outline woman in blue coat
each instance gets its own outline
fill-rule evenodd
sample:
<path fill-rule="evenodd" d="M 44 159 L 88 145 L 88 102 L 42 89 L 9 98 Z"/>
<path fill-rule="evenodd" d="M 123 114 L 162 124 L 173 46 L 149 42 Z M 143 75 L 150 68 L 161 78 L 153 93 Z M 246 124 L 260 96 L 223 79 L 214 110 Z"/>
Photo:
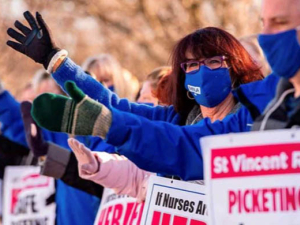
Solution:
<path fill-rule="evenodd" d="M 83 135 L 91 134 L 107 138 L 107 142 L 119 147 L 118 152 L 126 156 L 145 170 L 167 174 L 177 175 L 184 179 L 203 179 L 202 157 L 199 142 L 199 138 L 207 135 L 223 133 L 248 131 L 253 119 L 248 110 L 243 107 L 236 113 L 224 118 L 235 108 L 238 100 L 252 109 L 252 116 L 262 111 L 264 102 L 274 95 L 265 86 L 278 81 L 271 76 L 266 82 L 260 82 L 256 84 L 256 91 L 247 85 L 242 89 L 251 91 L 247 94 L 254 99 L 261 95 L 261 104 L 257 106 L 252 104 L 243 91 L 232 92 L 232 88 L 261 78 L 261 72 L 253 62 L 249 55 L 231 35 L 216 28 L 208 28 L 198 31 L 184 39 L 178 45 L 173 58 L 173 71 L 176 78 L 172 81 L 170 90 L 176 97 L 171 99 L 174 107 L 153 107 L 131 103 L 124 99 L 120 99 L 94 80 L 86 75 L 79 67 L 66 57 L 66 52 L 58 50 L 51 39 L 49 31 L 40 14 L 37 13 L 37 20 L 43 32 L 43 37 L 39 39 L 33 34 L 40 32 L 32 28 L 31 34 L 21 39 L 9 29 L 7 33 L 21 43 L 9 41 L 8 45 L 41 63 L 49 70 L 60 85 L 64 86 L 65 81 L 72 80 L 90 97 L 101 103 L 94 102 L 86 96 L 72 83 L 67 83 L 67 92 L 73 97 L 75 101 L 54 96 L 45 95 L 38 98 L 34 104 L 33 115 L 39 124 L 53 131 L 61 131 Z M 200 105 L 200 112 L 191 123 L 196 123 L 202 116 L 209 117 L 213 120 L 226 118 L 221 122 L 219 120 L 212 124 L 210 119 L 203 119 L 194 126 L 179 126 L 187 122 L 189 112 Z M 67 107 L 66 102 L 70 103 L 71 108 Z M 149 121 L 155 119 L 155 123 Z M 259 90 L 260 86 L 265 87 Z M 56 100 L 61 103 L 56 104 Z M 79 106 L 83 106 L 82 111 Z"/>

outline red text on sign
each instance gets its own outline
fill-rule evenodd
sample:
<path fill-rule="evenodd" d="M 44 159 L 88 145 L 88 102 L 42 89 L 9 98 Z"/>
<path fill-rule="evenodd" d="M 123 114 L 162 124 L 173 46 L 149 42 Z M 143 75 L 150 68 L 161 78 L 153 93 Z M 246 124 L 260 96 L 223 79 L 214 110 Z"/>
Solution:
<path fill-rule="evenodd" d="M 287 187 L 283 188 L 268 188 L 256 189 L 234 190 L 228 190 L 228 209 L 230 214 L 237 213 L 253 213 L 272 212 L 295 211 L 300 211 L 300 187 Z"/>
<path fill-rule="evenodd" d="M 206 225 L 206 223 L 202 221 L 197 221 L 199 220 L 191 219 L 189 222 L 189 219 L 185 217 L 174 215 L 172 215 L 168 213 L 163 213 L 158 211 L 154 211 L 153 214 L 152 221 L 151 225 Z M 173 220 L 171 223 L 171 219 L 173 216 Z"/>
<path fill-rule="evenodd" d="M 100 214 L 99 220 L 97 224 L 100 225 L 130 225 L 134 224 L 139 225 L 141 220 L 144 204 L 145 203 L 138 203 L 130 202 L 126 204 L 116 204 L 108 207 L 102 210 Z"/>

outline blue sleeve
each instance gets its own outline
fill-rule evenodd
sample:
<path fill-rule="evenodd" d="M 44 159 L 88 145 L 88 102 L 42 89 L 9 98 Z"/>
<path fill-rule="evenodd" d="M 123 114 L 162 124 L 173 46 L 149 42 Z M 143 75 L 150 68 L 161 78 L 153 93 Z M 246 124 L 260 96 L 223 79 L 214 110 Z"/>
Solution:
<path fill-rule="evenodd" d="M 237 113 L 227 116 L 224 120 L 211 123 L 209 119 L 203 119 L 198 124 L 190 126 L 180 126 L 160 121 L 151 121 L 147 119 L 113 109 L 112 111 L 113 117 L 112 124 L 108 134 L 107 133 L 106 141 L 114 146 L 118 147 L 118 153 L 127 157 L 139 167 L 145 170 L 166 175 L 175 175 L 180 177 L 184 180 L 194 180 L 203 179 L 203 162 L 199 139 L 204 136 L 229 133 L 232 132 L 243 132 L 251 130 L 249 126 L 252 122 L 251 116 L 243 106 Z"/>
<path fill-rule="evenodd" d="M 243 93 L 249 100 L 252 104 L 256 106 L 258 110 L 262 113 L 270 101 L 275 97 L 277 85 L 280 79 L 278 76 L 271 74 L 262 80 L 245 84 L 242 85 L 238 88 L 241 89 Z M 234 93 L 235 97 L 239 99 L 239 97 L 235 91 Z"/>
<path fill-rule="evenodd" d="M 148 105 L 129 102 L 127 99 L 121 99 L 115 94 L 106 88 L 99 82 L 84 72 L 82 68 L 75 64 L 71 59 L 67 58 L 60 66 L 55 73 L 52 74 L 53 77 L 60 86 L 64 89 L 64 83 L 69 80 L 74 81 L 79 88 L 86 94 L 90 97 L 100 102 L 109 108 L 113 107 L 121 111 L 130 112 L 137 115 L 145 117 L 152 120 L 159 120 L 171 122 L 178 123 L 179 117 L 177 113 L 175 112 L 173 107 L 161 107 L 163 106 L 152 107 Z"/>
<path fill-rule="evenodd" d="M 1 127 L 1 131 L 3 135 L 9 139 L 14 141 L 25 146 L 27 146 L 23 123 L 20 110 L 20 103 L 16 101 L 12 95 L 7 91 L 4 91 L 0 96 L 0 121 L 2 125 Z"/>
<path fill-rule="evenodd" d="M 88 136 L 76 136 L 76 139 L 80 142 L 84 144 L 85 146 L 93 151 L 103 152 L 114 153 L 116 152 L 115 147 L 107 143 L 102 139 L 98 137 Z"/>
<path fill-rule="evenodd" d="M 2 125 L 1 130 L 2 134 L 9 139 L 25 146 L 27 146 L 25 131 L 24 127 L 20 108 L 20 104 L 8 91 L 4 91 L 0 96 L 0 121 Z M 67 146 L 67 134 L 50 132 L 50 131 L 43 129 L 43 133 L 44 139 L 63 146 Z"/>

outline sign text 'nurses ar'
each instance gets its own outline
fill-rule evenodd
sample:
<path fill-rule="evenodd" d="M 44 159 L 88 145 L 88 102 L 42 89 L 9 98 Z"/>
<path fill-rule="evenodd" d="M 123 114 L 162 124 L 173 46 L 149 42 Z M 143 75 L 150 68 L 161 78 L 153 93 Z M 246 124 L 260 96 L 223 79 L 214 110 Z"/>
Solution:
<path fill-rule="evenodd" d="M 207 201 L 203 185 L 196 184 L 154 176 L 152 176 L 149 181 L 146 201 L 141 224 L 146 225 L 203 225 L 207 224 L 208 212 Z"/>
<path fill-rule="evenodd" d="M 175 209 L 180 211 L 187 212 L 204 215 L 205 214 L 207 214 L 207 210 L 206 205 L 202 200 L 197 201 L 199 202 L 193 201 L 191 201 L 180 198 L 173 197 L 168 193 L 158 192 L 156 198 L 155 205 L 165 207 L 171 209 Z"/>

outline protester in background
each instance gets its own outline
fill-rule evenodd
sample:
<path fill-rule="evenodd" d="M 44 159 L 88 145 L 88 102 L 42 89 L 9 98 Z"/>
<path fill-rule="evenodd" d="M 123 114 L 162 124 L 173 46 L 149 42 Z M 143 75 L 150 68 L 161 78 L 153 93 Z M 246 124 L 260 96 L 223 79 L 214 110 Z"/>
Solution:
<path fill-rule="evenodd" d="M 22 89 L 16 94 L 16 98 L 19 102 L 26 101 L 33 101 L 34 98 L 39 95 L 43 93 L 49 92 L 59 94 L 64 94 L 64 93 L 57 84 L 53 80 L 50 74 L 48 74 L 45 70 L 41 69 L 37 71 L 33 77 L 31 82 L 29 83 Z"/>
<path fill-rule="evenodd" d="M 129 96 L 124 98 L 127 98 L 128 100 L 135 101 L 136 99 L 136 97 L 140 89 L 140 85 L 139 81 L 136 76 L 134 76 L 131 72 L 124 68 L 122 70 L 123 73 L 122 73 L 124 77 L 126 82 L 125 83 L 127 87 L 127 91 L 128 95 L 126 96 Z M 129 90 L 130 89 L 132 90 Z"/>
<path fill-rule="evenodd" d="M 83 63 L 82 68 L 95 76 L 95 79 L 100 82 L 106 87 L 110 90 L 114 92 L 122 98 L 126 98 L 133 101 L 138 91 L 139 87 L 139 83 L 137 79 L 127 70 L 123 69 L 119 63 L 112 55 L 106 54 L 99 54 L 101 55 L 94 56 L 89 58 Z"/>
<path fill-rule="evenodd" d="M 147 75 L 146 79 L 143 83 L 142 87 L 139 94 L 139 98 L 137 100 L 138 103 L 149 103 L 153 104 L 153 106 L 161 105 L 160 102 L 162 101 L 157 98 L 158 90 L 158 85 L 162 80 L 165 76 L 169 76 L 171 72 L 171 68 L 169 67 L 159 67 L 154 70 L 148 75 Z"/>
<path fill-rule="evenodd" d="M 26 101 L 33 101 L 36 96 L 35 92 L 34 91 L 32 83 L 30 82 L 31 83 L 27 83 L 24 88 L 23 88 L 16 94 L 16 98 L 19 102 Z"/>
<path fill-rule="evenodd" d="M 300 47 L 299 43 L 300 39 L 300 33 L 299 29 L 300 23 L 300 0 L 264 0 L 262 3 L 261 18 L 263 25 L 262 35 L 261 33 L 258 38 L 259 43 L 262 48 L 272 70 L 275 75 L 281 78 L 277 88 L 277 92 L 275 97 L 265 110 L 263 114 L 258 117 L 254 123 L 253 130 L 261 130 L 280 129 L 296 127 L 300 127 Z"/>
<path fill-rule="evenodd" d="M 64 94 L 64 92 L 62 90 L 56 83 L 52 78 L 50 74 L 45 71 L 44 69 L 41 69 L 37 71 L 32 79 L 33 91 L 34 89 L 35 96 L 37 96 L 43 93 L 52 92 L 50 93 L 59 94 Z"/>
<path fill-rule="evenodd" d="M 239 40 L 243 46 L 249 53 L 254 60 L 261 69 L 261 72 L 262 70 L 264 76 L 270 75 L 271 71 L 267 61 L 259 44 L 257 39 L 258 35 L 251 35 L 249 36 L 243 37 L 239 39 Z"/>

